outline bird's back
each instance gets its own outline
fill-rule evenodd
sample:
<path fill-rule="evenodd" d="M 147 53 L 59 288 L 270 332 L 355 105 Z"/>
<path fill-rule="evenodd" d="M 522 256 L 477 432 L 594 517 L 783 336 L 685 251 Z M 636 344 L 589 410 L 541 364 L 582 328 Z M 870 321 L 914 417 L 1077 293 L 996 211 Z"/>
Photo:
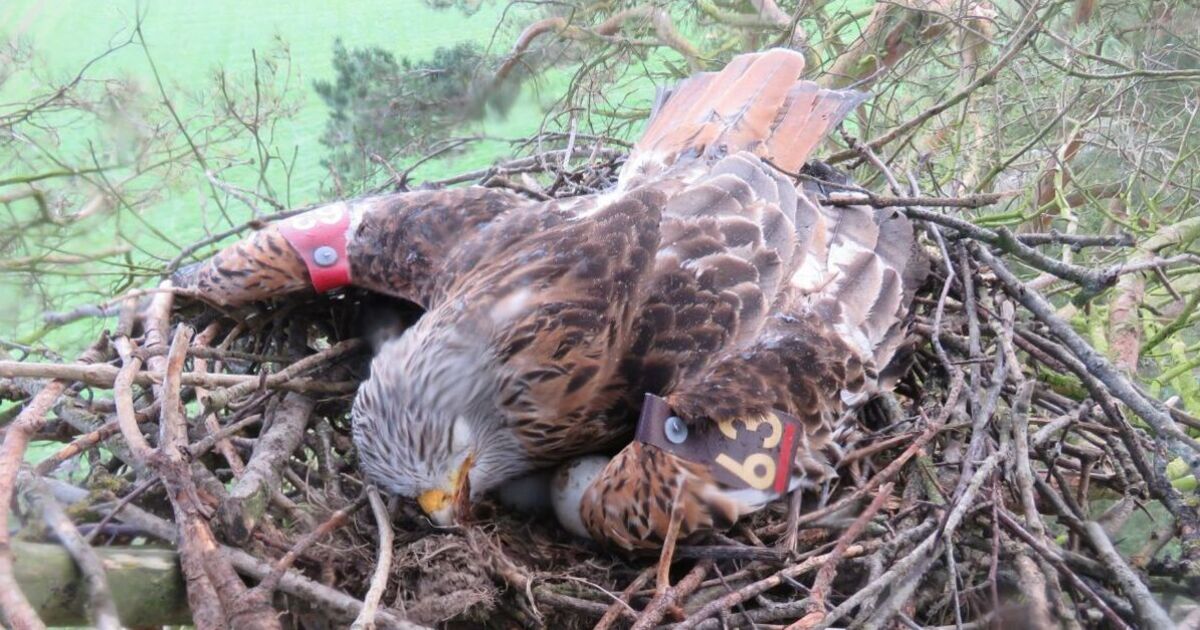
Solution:
<path fill-rule="evenodd" d="M 623 380 L 613 385 L 627 389 L 632 414 L 644 393 L 669 393 L 703 378 L 724 355 L 735 355 L 780 333 L 778 316 L 813 315 L 810 336 L 828 333 L 869 364 L 886 366 L 903 336 L 897 319 L 903 319 L 915 280 L 905 276 L 913 249 L 912 227 L 894 212 L 819 207 L 796 176 L 812 151 L 865 96 L 850 90 L 828 90 L 798 78 L 804 64 L 802 54 L 779 49 L 737 57 L 720 72 L 695 75 L 661 97 L 646 130 L 621 173 L 618 190 L 650 186 L 669 191 L 660 228 L 660 246 L 645 283 L 640 316 L 624 361 Z"/>
<path fill-rule="evenodd" d="M 646 393 L 662 396 L 671 412 L 693 426 L 741 421 L 749 427 L 778 409 L 799 420 L 789 487 L 810 487 L 833 476 L 841 442 L 852 430 L 850 411 L 872 394 L 892 385 L 884 376 L 903 340 L 913 295 L 925 272 L 909 221 L 899 212 L 862 207 L 820 207 L 795 177 L 812 150 L 862 97 L 856 93 L 824 90 L 797 78 L 803 58 L 787 50 L 738 57 L 720 73 L 689 78 L 661 104 L 622 174 L 619 187 L 659 186 L 671 189 L 660 226 L 661 240 L 620 376 L 631 421 Z M 778 495 L 766 489 L 728 487 L 716 481 L 713 462 L 692 460 L 635 440 L 599 471 L 581 500 L 582 522 L 594 537 L 628 548 L 658 545 L 673 514 L 682 520 L 682 534 L 724 525 Z"/>
<path fill-rule="evenodd" d="M 551 202 L 501 213 L 456 245 L 442 299 L 463 301 L 475 315 L 465 326 L 488 333 L 509 385 L 500 395 L 500 405 L 531 453 L 546 461 L 600 448 L 629 434 L 628 420 L 645 392 L 662 390 L 703 367 L 722 351 L 751 341 L 760 332 L 797 262 L 798 243 L 808 235 L 797 227 L 797 185 L 779 170 L 798 170 L 811 150 L 863 96 L 857 92 L 825 90 L 798 78 L 804 64 L 802 55 L 785 49 L 740 56 L 719 72 L 701 74 L 684 81 L 660 103 L 611 192 L 567 203 Z M 566 217 L 547 223 L 537 216 Z"/>

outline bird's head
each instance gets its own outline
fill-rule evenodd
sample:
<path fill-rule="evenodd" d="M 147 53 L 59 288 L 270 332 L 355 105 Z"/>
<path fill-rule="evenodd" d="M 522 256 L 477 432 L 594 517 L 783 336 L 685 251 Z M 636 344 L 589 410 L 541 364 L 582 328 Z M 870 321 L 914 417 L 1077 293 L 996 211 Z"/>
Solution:
<path fill-rule="evenodd" d="M 436 525 L 447 525 L 468 515 L 470 502 L 530 468 L 512 431 L 504 425 L 495 398 L 494 378 L 486 365 L 486 353 L 446 339 L 438 339 L 420 323 L 400 337 L 383 345 L 372 363 L 370 376 L 361 384 L 352 408 L 353 437 L 358 451 L 360 467 L 370 481 L 391 494 L 413 498 Z"/>

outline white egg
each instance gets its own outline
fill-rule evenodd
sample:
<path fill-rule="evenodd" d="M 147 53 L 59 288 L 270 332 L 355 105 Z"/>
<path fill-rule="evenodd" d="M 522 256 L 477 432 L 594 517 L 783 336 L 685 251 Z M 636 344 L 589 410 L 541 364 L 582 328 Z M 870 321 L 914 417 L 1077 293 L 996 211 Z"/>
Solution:
<path fill-rule="evenodd" d="M 601 473 L 611 458 L 595 455 L 590 455 L 576 459 L 561 466 L 556 472 L 551 485 L 551 499 L 555 513 L 561 525 L 568 531 L 580 537 L 589 538 L 590 536 L 582 521 L 580 510 L 583 495 L 587 488 Z"/>

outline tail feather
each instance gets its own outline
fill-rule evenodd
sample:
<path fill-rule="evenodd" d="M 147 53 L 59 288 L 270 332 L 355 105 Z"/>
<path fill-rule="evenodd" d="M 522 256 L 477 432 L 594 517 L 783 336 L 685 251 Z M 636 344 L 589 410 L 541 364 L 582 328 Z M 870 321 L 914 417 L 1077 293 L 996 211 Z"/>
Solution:
<path fill-rule="evenodd" d="M 710 97 L 710 91 L 718 76 L 714 71 L 693 75 L 672 88 L 661 91 L 647 127 L 639 144 L 648 147 L 649 143 L 665 136 L 672 127 L 684 117 L 685 113 L 694 108 Z"/>
<path fill-rule="evenodd" d="M 837 126 L 847 115 L 867 98 L 867 94 L 851 90 L 827 90 L 811 82 L 801 82 L 793 87 L 781 112 L 783 116 L 773 130 L 771 141 L 771 153 L 768 157 L 782 169 L 788 172 L 798 172 L 814 148 L 823 140 L 827 133 Z"/>
<path fill-rule="evenodd" d="M 690 138 L 691 144 L 716 149 L 727 155 L 743 150 L 753 150 L 762 143 L 768 142 L 790 88 L 797 81 L 804 66 L 802 54 L 781 50 L 757 56 L 734 80 L 719 86 L 722 91 L 711 104 L 705 102 L 684 121 L 699 123 L 699 132 Z M 675 139 L 668 137 L 659 141 L 669 143 Z"/>
<path fill-rule="evenodd" d="M 714 160 L 743 151 L 748 151 L 788 172 L 797 172 L 820 141 L 855 107 L 863 101 L 865 94 L 848 90 L 826 90 L 814 83 L 798 80 L 804 66 L 803 56 L 795 51 L 774 49 L 769 51 L 738 56 L 718 73 L 705 73 L 691 77 L 660 97 L 646 131 L 636 146 L 621 174 L 621 188 L 631 187 L 643 176 L 658 174 L 675 165 L 695 159 Z"/>

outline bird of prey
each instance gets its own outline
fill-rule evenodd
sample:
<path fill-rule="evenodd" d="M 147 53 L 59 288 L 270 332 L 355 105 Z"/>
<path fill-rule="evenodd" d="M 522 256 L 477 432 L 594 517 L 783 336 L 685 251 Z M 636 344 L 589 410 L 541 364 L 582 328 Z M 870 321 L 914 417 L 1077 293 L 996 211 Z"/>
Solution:
<path fill-rule="evenodd" d="M 927 269 L 908 221 L 901 213 L 864 207 L 832 209 L 815 206 L 803 193 L 779 204 L 795 218 L 796 250 L 769 308 L 748 338 L 734 339 L 693 364 L 658 395 L 647 395 L 636 438 L 614 457 L 585 457 L 562 468 L 557 475 L 556 512 L 567 530 L 627 549 L 656 548 L 663 542 L 672 520 L 677 518 L 680 537 L 707 530 L 728 528 L 740 517 L 797 488 L 811 490 L 834 478 L 842 450 L 857 434 L 856 409 L 874 395 L 891 388 L 903 371 L 907 316 L 915 289 L 922 283 Z"/>
<path fill-rule="evenodd" d="M 226 306 L 312 288 L 321 291 L 351 284 L 415 302 L 426 310 L 412 327 L 380 348 L 352 406 L 352 427 L 360 465 L 368 479 L 393 494 L 414 498 L 435 523 L 450 523 L 472 500 L 523 474 L 592 454 L 623 450 L 605 465 L 573 466 L 570 479 L 585 486 L 578 508 L 560 515 L 568 528 L 626 548 L 658 545 L 674 517 L 684 535 L 725 524 L 791 488 L 812 483 L 830 474 L 845 413 L 875 389 L 888 386 L 886 369 L 903 337 L 905 317 L 917 278 L 912 231 L 905 219 L 888 211 L 819 208 L 793 181 L 811 151 L 864 97 L 855 91 L 830 91 L 799 78 L 805 62 L 799 53 L 779 49 L 736 57 L 721 72 L 697 74 L 659 97 L 645 132 L 609 192 L 563 200 L 534 201 L 503 190 L 472 188 L 401 193 L 324 206 L 267 227 L 178 275 L 178 282 Z"/>

